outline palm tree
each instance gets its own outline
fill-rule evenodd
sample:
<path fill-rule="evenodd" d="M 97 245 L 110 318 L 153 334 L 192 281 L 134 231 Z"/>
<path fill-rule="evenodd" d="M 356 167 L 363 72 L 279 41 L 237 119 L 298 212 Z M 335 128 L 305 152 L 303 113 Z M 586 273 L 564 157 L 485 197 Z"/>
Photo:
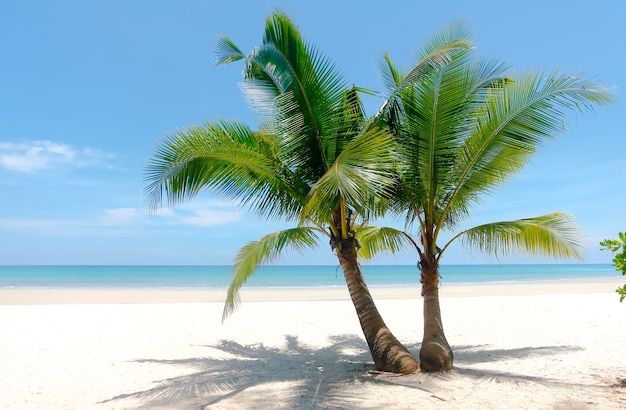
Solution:
<path fill-rule="evenodd" d="M 423 371 L 444 371 L 453 367 L 453 353 L 446 339 L 441 318 L 438 290 L 440 260 L 450 244 L 459 239 L 463 245 L 491 254 L 500 255 L 524 252 L 558 258 L 578 257 L 580 244 L 570 217 L 562 212 L 531 218 L 486 224 L 453 233 L 470 216 L 472 206 L 520 171 L 542 144 L 562 130 L 566 110 L 588 111 L 594 105 L 605 105 L 612 101 L 610 94 L 598 83 L 580 76 L 530 70 L 515 74 L 507 73 L 507 67 L 494 61 L 477 59 L 468 47 L 435 64 L 424 64 L 432 50 L 439 48 L 445 36 L 438 35 L 429 42 L 415 68 L 405 75 L 385 56 L 382 72 L 389 96 L 376 118 L 378 122 L 386 125 L 392 132 L 406 163 L 399 173 L 394 194 L 388 205 L 393 212 L 406 215 L 407 232 L 416 227 L 414 237 L 400 230 L 372 228 L 361 233 L 362 255 L 369 257 L 382 250 L 398 250 L 404 241 L 418 252 L 424 305 L 424 333 L 420 353 L 420 364 Z M 439 247 L 440 234 L 445 230 L 453 230 L 452 239 Z"/>
<path fill-rule="evenodd" d="M 263 116 L 262 128 L 255 131 L 238 122 L 221 121 L 179 132 L 160 144 L 147 167 L 147 201 L 152 210 L 160 205 L 164 193 L 171 205 L 193 198 L 199 191 L 208 190 L 245 205 L 264 218 L 297 222 L 295 227 L 269 234 L 244 246 L 236 256 L 232 282 L 229 286 L 223 319 L 233 312 L 239 302 L 238 292 L 259 265 L 272 262 L 287 248 L 303 251 L 313 248 L 323 238 L 329 240 L 343 270 L 348 289 L 376 367 L 380 370 L 407 374 L 418 370 L 417 361 L 388 329 L 378 311 L 363 278 L 357 258 L 359 227 L 376 214 L 376 202 L 390 194 L 398 160 L 396 146 L 387 130 L 366 121 L 357 88 L 347 86 L 332 64 L 302 39 L 297 29 L 287 16 L 277 10 L 268 18 L 262 45 L 246 56 L 228 37 L 222 37 L 218 44 L 218 65 L 241 60 L 245 61 L 243 90 L 251 103 Z M 430 60 L 445 59 L 461 46 L 452 41 L 433 51 Z"/>

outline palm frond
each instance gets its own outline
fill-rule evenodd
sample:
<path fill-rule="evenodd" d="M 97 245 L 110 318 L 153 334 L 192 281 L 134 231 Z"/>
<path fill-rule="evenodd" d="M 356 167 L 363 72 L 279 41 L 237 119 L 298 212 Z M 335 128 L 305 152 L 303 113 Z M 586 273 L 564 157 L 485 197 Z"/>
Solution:
<path fill-rule="evenodd" d="M 402 102 L 407 89 L 420 84 L 427 75 L 446 65 L 456 57 L 468 54 L 474 47 L 468 33 L 463 24 L 459 22 L 437 33 L 426 43 L 414 67 L 406 74 L 391 62 L 389 55 L 385 53 L 383 60 L 379 67 L 380 74 L 387 91 L 388 98 L 380 109 L 376 117 L 384 122 L 393 130 L 397 127 L 397 123 L 404 117 L 403 113 L 404 109 Z"/>
<path fill-rule="evenodd" d="M 274 150 L 275 142 L 268 140 L 270 136 L 255 132 L 240 123 L 223 121 L 218 123 L 209 123 L 202 127 L 195 127 L 182 131 L 165 140 L 157 147 L 153 158 L 146 167 L 146 176 L 147 186 L 145 192 L 147 203 L 150 209 L 156 209 L 161 203 L 164 192 L 171 206 L 195 197 L 204 188 L 219 194 L 230 200 L 238 200 L 242 205 L 249 204 L 253 210 L 262 215 L 273 217 L 294 215 L 299 212 L 305 201 L 308 190 L 308 186 L 302 184 L 278 159 Z"/>
<path fill-rule="evenodd" d="M 582 77 L 552 73 L 546 77 L 537 71 L 529 71 L 507 80 L 493 87 L 483 107 L 476 110 L 470 134 L 460 149 L 456 164 L 452 169 L 451 181 L 453 188 L 448 197 L 448 208 L 461 204 L 468 204 L 480 195 L 502 184 L 522 169 L 533 155 L 548 141 L 564 130 L 565 110 L 589 111 L 596 105 L 605 105 L 611 103 L 613 99 L 609 91 L 599 83 Z M 441 220 L 438 225 L 443 226 L 445 221 Z"/>
<path fill-rule="evenodd" d="M 461 22 L 457 22 L 435 34 L 423 47 L 417 63 L 414 67 L 406 76 L 399 86 L 400 89 L 419 83 L 423 75 L 427 73 L 432 69 L 437 69 L 446 65 L 456 57 L 466 54 L 475 47 L 469 36 L 469 32 L 465 25 Z"/>
<path fill-rule="evenodd" d="M 371 197 L 376 195 L 387 196 L 394 181 L 393 177 L 399 160 L 398 154 L 390 135 L 383 130 L 376 128 L 369 128 L 344 148 L 328 171 L 316 183 L 310 191 L 307 203 L 302 212 L 300 220 L 311 220 L 317 223 L 322 223 L 330 220 L 333 212 L 339 205 L 342 199 L 346 202 L 347 206 L 353 209 L 360 214 L 364 214 Z"/>
<path fill-rule="evenodd" d="M 283 137 L 284 153 L 291 157 L 291 161 L 302 167 L 305 173 L 314 173 L 318 178 L 327 170 L 328 162 L 325 156 L 324 137 L 333 134 L 333 121 L 337 107 L 341 104 L 343 90 L 347 88 L 343 77 L 331 62 L 313 47 L 304 42 L 295 25 L 284 13 L 277 11 L 267 20 L 263 45 L 254 50 L 247 59 L 245 74 L 247 84 L 244 88 L 251 103 L 263 113 L 276 113 L 276 130 Z"/>
<path fill-rule="evenodd" d="M 383 61 L 379 65 L 379 74 L 387 91 L 391 94 L 397 91 L 406 76 L 399 67 L 398 67 L 392 62 L 390 57 L 388 53 L 386 52 L 383 57 Z"/>
<path fill-rule="evenodd" d="M 234 43 L 231 39 L 226 36 L 221 36 L 218 41 L 216 48 L 216 60 L 215 64 L 218 66 L 246 58 L 246 56 Z"/>
<path fill-rule="evenodd" d="M 325 157 L 328 162 L 327 167 L 330 167 L 337 157 L 362 129 L 367 125 L 365 119 L 364 108 L 358 93 L 357 89 L 354 87 L 343 92 L 343 98 L 340 105 L 337 108 L 331 124 L 329 124 L 328 130 L 328 134 L 322 136 L 323 146 L 325 153 Z"/>
<path fill-rule="evenodd" d="M 477 112 L 475 135 L 479 134 L 487 141 L 497 140 L 501 144 L 525 152 L 533 152 L 550 138 L 564 130 L 565 110 L 575 110 L 581 112 L 592 110 L 593 105 L 606 105 L 612 102 L 613 98 L 606 88 L 595 81 L 572 75 L 553 73 L 546 76 L 542 72 L 531 70 L 513 78 L 498 88 L 487 101 L 485 108 Z"/>
<path fill-rule="evenodd" d="M 274 262 L 287 247 L 298 252 L 303 252 L 316 246 L 319 240 L 318 236 L 322 231 L 316 228 L 310 227 L 298 227 L 275 232 L 264 236 L 258 241 L 250 242 L 239 251 L 235 258 L 235 264 L 233 270 L 233 278 L 227 292 L 227 297 L 223 311 L 222 322 L 235 311 L 240 303 L 239 290 L 254 273 L 258 266 Z"/>
<path fill-rule="evenodd" d="M 515 254 L 526 254 L 557 258 L 575 258 L 580 259 L 580 251 L 582 247 L 577 228 L 573 223 L 573 218 L 564 212 L 558 212 L 550 214 L 531 218 L 510 221 L 498 222 L 481 225 L 461 232 L 446 245 L 459 238 L 464 246 L 495 256 Z"/>
<path fill-rule="evenodd" d="M 444 66 L 430 72 L 410 89 L 400 94 L 402 112 L 399 118 L 403 121 L 395 127 L 395 137 L 399 141 L 408 163 L 403 179 L 412 186 L 408 192 L 414 202 L 420 204 L 424 211 L 428 220 L 435 220 L 440 203 L 441 194 L 448 184 L 450 169 L 454 166 L 457 149 L 466 135 L 468 113 L 475 102 L 475 98 L 470 90 L 478 89 L 476 82 L 485 80 L 473 72 L 474 65 L 468 54 L 457 54 Z"/>
<path fill-rule="evenodd" d="M 430 219 L 434 219 L 441 208 L 445 206 L 445 195 L 450 185 L 450 174 L 455 164 L 458 147 L 467 136 L 473 113 L 476 107 L 483 103 L 488 90 L 495 84 L 500 84 L 507 67 L 493 60 L 483 60 L 471 59 L 468 53 L 458 53 L 452 57 L 448 63 L 423 75 L 419 83 L 397 94 L 389 103 L 395 106 L 386 110 L 386 121 L 408 160 L 408 165 L 402 173 L 403 189 L 396 193 L 411 205 L 410 216 L 419 210 L 427 213 Z"/>
<path fill-rule="evenodd" d="M 391 227 L 369 226 L 365 226 L 357 230 L 356 237 L 360 245 L 359 252 L 359 256 L 367 260 L 370 260 L 380 253 L 388 253 L 395 254 L 404 250 L 408 247 L 412 247 L 417 249 L 417 246 L 410 236 L 404 232 Z"/>

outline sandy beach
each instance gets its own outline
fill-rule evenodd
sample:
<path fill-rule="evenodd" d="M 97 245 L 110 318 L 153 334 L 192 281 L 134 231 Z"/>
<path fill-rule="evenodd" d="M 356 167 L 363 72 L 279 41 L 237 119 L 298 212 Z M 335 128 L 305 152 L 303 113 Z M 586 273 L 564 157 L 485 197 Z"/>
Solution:
<path fill-rule="evenodd" d="M 455 352 L 455 370 L 442 374 L 418 373 L 406 376 L 376 373 L 346 289 L 244 289 L 242 307 L 222 325 L 223 290 L 38 289 L 0 289 L 0 362 L 0 409 L 24 409 L 378 409 L 615 409 L 626 408 L 626 303 L 620 304 L 614 290 L 623 280 L 618 276 L 613 280 L 477 285 L 444 285 L 441 290 L 441 305 L 446 335 Z M 419 289 L 384 287 L 371 289 L 390 330 L 417 355 L 422 334 L 422 309 Z"/>

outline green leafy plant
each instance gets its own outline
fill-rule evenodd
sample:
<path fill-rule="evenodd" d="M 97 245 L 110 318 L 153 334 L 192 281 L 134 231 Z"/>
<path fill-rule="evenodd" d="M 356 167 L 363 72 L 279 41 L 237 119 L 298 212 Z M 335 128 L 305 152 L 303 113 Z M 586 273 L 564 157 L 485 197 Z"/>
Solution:
<path fill-rule="evenodd" d="M 606 239 L 600 242 L 601 248 L 603 250 L 608 250 L 614 253 L 616 255 L 612 261 L 614 264 L 617 271 L 621 271 L 623 275 L 626 275 L 626 232 L 619 232 L 619 240 L 613 239 Z M 620 296 L 620 303 L 626 298 L 626 284 L 621 288 L 616 289 L 616 291 Z"/>

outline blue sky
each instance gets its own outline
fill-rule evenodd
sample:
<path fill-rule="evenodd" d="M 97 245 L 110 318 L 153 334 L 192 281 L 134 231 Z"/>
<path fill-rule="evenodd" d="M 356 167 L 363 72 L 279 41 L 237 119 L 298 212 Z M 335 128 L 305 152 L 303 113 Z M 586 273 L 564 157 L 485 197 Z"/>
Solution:
<path fill-rule="evenodd" d="M 472 29 L 478 54 L 508 62 L 516 69 L 544 68 L 576 73 L 587 72 L 617 89 L 617 104 L 584 116 L 573 114 L 568 118 L 567 132 L 539 153 L 523 173 L 477 208 L 471 225 L 491 221 L 522 218 L 562 210 L 576 216 L 586 248 L 583 263 L 610 263 L 611 254 L 599 251 L 598 241 L 626 230 L 626 146 L 623 95 L 626 66 L 626 4 L 622 1 L 439 1 L 248 1 L 216 2 L 195 0 L 169 1 L 140 0 L 48 1 L 6 0 L 0 3 L 0 260 L 0 264 L 230 264 L 237 250 L 249 241 L 285 226 L 257 219 L 236 206 L 205 193 L 192 202 L 151 216 L 146 213 L 143 197 L 144 167 L 157 141 L 177 129 L 217 119 L 241 119 L 254 127 L 256 119 L 238 90 L 242 67 L 236 64 L 214 68 L 214 48 L 219 35 L 226 34 L 247 52 L 261 41 L 264 20 L 274 7 L 284 9 L 299 26 L 303 35 L 337 64 L 347 80 L 365 88 L 383 89 L 376 67 L 386 50 L 397 64 L 410 67 L 423 42 L 434 32 L 460 19 Z M 495 260 L 452 246 L 442 263 L 545 262 L 525 257 Z M 324 243 L 318 252 L 311 255 L 286 255 L 280 263 L 335 264 L 336 260 Z M 375 263 L 414 264 L 417 256 L 408 251 L 398 256 L 378 258 Z M 373 99 L 367 103 L 371 114 L 381 102 Z"/>

